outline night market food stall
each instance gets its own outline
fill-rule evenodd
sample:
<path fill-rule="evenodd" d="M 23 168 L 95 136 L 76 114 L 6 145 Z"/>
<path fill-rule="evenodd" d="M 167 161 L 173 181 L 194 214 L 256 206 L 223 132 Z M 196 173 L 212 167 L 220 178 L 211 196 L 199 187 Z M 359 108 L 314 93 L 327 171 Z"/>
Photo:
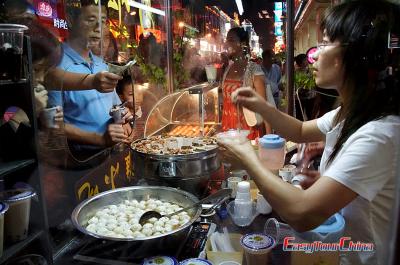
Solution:
<path fill-rule="evenodd" d="M 345 221 L 341 215 L 335 214 L 314 230 L 299 234 L 279 218 L 246 172 L 222 162 L 217 142 L 218 137 L 236 138 L 237 131 L 220 134 L 223 102 L 222 81 L 225 68 L 229 65 L 225 43 L 227 33 L 231 28 L 242 26 L 249 35 L 248 60 L 259 64 L 262 48 L 272 48 L 277 55 L 294 52 L 291 44 L 285 46 L 285 34 L 292 36 L 294 31 L 281 32 L 289 21 L 285 16 L 295 8 L 299 14 L 318 14 L 331 4 L 313 1 L 308 7 L 301 1 L 258 3 L 253 8 L 239 1 L 229 3 L 216 1 L 146 0 L 137 1 L 115 0 L 1 0 L 0 5 L 0 84 L 2 91 L 0 104 L 0 264 L 132 264 L 212 264 L 216 265 L 259 264 L 339 264 L 339 250 L 331 251 L 343 233 Z M 276 173 L 288 183 L 294 178 L 296 166 L 289 160 L 297 153 L 298 158 L 304 156 L 305 146 L 283 141 L 279 148 L 282 163 Z M 146 211 L 158 211 L 162 216 L 141 224 L 140 218 Z M 293 98 L 284 95 L 280 108 L 292 112 Z M 229 194 L 196 204 L 209 195 L 221 191 Z M 303 27 L 304 19 L 297 17 L 298 27 Z M 293 76 L 288 74 L 288 94 Z M 173 214 L 193 204 L 197 205 L 177 214 Z M 353 246 L 367 249 L 372 247 L 368 244 Z M 253 147 L 258 152 L 258 141 L 253 141 Z M 314 241 L 322 241 L 323 245 L 313 246 Z M 124 76 L 122 80 L 108 73 Z M 254 23 L 249 14 L 260 20 Z M 132 117 L 125 117 L 128 108 Z"/>

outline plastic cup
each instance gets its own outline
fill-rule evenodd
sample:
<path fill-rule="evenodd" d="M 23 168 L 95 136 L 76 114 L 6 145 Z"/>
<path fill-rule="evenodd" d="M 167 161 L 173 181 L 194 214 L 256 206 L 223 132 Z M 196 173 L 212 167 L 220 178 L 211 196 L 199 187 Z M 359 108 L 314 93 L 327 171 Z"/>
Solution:
<path fill-rule="evenodd" d="M 216 82 L 217 72 L 217 68 L 213 65 L 206 65 L 205 68 L 207 79 L 209 83 L 213 83 Z"/>
<path fill-rule="evenodd" d="M 229 131 L 222 132 L 217 134 L 216 136 L 217 140 L 221 142 L 221 143 L 232 144 L 242 144 L 248 141 L 249 141 L 247 137 L 249 135 L 249 131 L 247 130 L 227 130 Z"/>
<path fill-rule="evenodd" d="M 275 242 L 274 238 L 268 235 L 260 233 L 253 233 L 242 236 L 240 241 L 245 253 L 246 263 L 248 265 L 253 265 L 268 264 L 269 258 L 269 254 L 275 246 Z"/>
<path fill-rule="evenodd" d="M 1 257 L 3 253 L 4 233 L 4 216 L 8 209 L 9 208 L 8 204 L 1 202 L 0 203 L 0 257 Z"/>
<path fill-rule="evenodd" d="M 285 165 L 283 168 L 279 169 L 279 175 L 283 180 L 287 182 L 291 182 L 294 175 L 295 175 L 296 167 L 295 165 Z"/>
<path fill-rule="evenodd" d="M 264 214 L 268 214 L 272 212 L 272 208 L 270 204 L 267 201 L 262 194 L 258 193 L 257 195 L 257 199 L 256 208 L 259 213 Z"/>
<path fill-rule="evenodd" d="M 212 263 L 205 259 L 197 258 L 192 258 L 184 260 L 179 263 L 181 265 L 212 265 Z"/>
<path fill-rule="evenodd" d="M 243 205 L 237 206 L 235 201 L 231 201 L 227 206 L 228 213 L 230 217 L 234 224 L 241 227 L 245 227 L 251 224 L 256 217 L 257 217 L 258 213 L 256 210 L 256 204 L 252 202 L 250 204 L 246 204 L 245 206 L 250 211 L 242 211 L 243 208 L 241 206 Z"/>
<path fill-rule="evenodd" d="M 235 261 L 224 261 L 218 264 L 219 265 L 241 265 L 241 264 Z"/>
<path fill-rule="evenodd" d="M 42 111 L 42 116 L 43 114 L 45 124 L 47 128 L 56 128 L 55 116 L 57 112 L 57 107 L 53 107 L 51 108 L 47 108 Z"/>
<path fill-rule="evenodd" d="M 0 80 L 11 80 L 16 81 L 20 80 L 22 71 L 23 39 L 24 31 L 29 29 L 25 25 L 12 24 L 0 24 L 0 61 L 2 62 L 0 65 Z"/>
<path fill-rule="evenodd" d="M 295 235 L 293 230 L 288 224 L 284 223 L 278 222 L 278 220 L 274 218 L 269 218 L 265 224 L 264 227 L 264 234 L 266 234 L 272 237 L 275 241 L 277 245 L 282 244 L 285 238 L 288 237 L 292 237 Z"/>
<path fill-rule="evenodd" d="M 227 180 L 227 187 L 232 189 L 231 198 L 235 198 L 236 196 L 238 185 L 238 183 L 242 181 L 242 178 L 238 177 L 229 177 Z"/>
<path fill-rule="evenodd" d="M 113 117 L 114 123 L 121 124 L 123 123 L 123 117 L 125 113 L 125 108 L 121 106 L 114 106 L 110 111 L 110 115 Z"/>
<path fill-rule="evenodd" d="M 142 265 L 178 265 L 179 263 L 174 257 L 166 256 L 154 256 L 156 257 L 146 258 L 144 261 Z"/>
<path fill-rule="evenodd" d="M 31 198 L 37 194 L 33 191 L 28 189 L 17 189 L 15 190 L 11 190 L 0 192 L 0 199 L 8 204 L 9 208 L 5 215 L 4 221 L 5 231 L 5 241 L 12 243 L 17 242 L 23 240 L 27 238 L 29 225 L 30 210 L 31 202 Z"/>

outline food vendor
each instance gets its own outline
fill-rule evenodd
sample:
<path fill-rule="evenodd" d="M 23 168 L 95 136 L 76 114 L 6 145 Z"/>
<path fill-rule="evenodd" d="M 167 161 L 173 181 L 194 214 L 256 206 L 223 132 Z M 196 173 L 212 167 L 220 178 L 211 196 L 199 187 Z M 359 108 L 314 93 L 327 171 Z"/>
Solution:
<path fill-rule="evenodd" d="M 326 145 L 320 167 L 320 175 L 314 179 L 313 185 L 305 190 L 298 189 L 278 178 L 262 165 L 249 142 L 242 144 L 223 143 L 225 158 L 242 165 L 252 177 L 262 193 L 282 219 L 298 231 L 314 229 L 339 210 L 346 220 L 344 235 L 355 242 L 373 243 L 375 247 L 374 251 L 357 251 L 341 253 L 341 264 L 382 264 L 389 246 L 390 222 L 396 190 L 396 178 L 399 174 L 398 170 L 400 143 L 400 107 L 399 88 L 400 76 L 399 67 L 400 63 L 399 50 L 388 48 L 388 41 L 391 35 L 400 36 L 400 6 L 383 0 L 359 0 L 343 3 L 333 7 L 322 22 L 323 39 L 315 56 L 316 61 L 313 66 L 316 83 L 321 88 L 336 88 L 341 98 L 341 106 L 316 120 L 301 122 L 275 109 L 253 90 L 246 88 L 240 89 L 233 94 L 233 102 L 261 114 L 275 130 L 288 139 L 297 142 L 308 142 L 325 141 Z"/>

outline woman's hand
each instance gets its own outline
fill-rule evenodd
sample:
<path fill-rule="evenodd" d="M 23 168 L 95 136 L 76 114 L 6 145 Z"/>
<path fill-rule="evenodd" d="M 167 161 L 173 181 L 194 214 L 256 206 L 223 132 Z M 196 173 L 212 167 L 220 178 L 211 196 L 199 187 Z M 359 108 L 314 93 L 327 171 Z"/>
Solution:
<path fill-rule="evenodd" d="M 300 172 L 297 172 L 301 174 L 305 177 L 300 182 L 301 187 L 305 190 L 312 186 L 321 176 L 319 171 L 307 169 L 303 168 Z"/>
<path fill-rule="evenodd" d="M 241 87 L 232 93 L 232 102 L 236 104 L 238 104 L 254 112 L 259 113 L 261 114 L 269 104 L 267 101 L 254 90 L 250 87 Z"/>
<path fill-rule="evenodd" d="M 258 159 L 257 155 L 254 150 L 249 141 L 245 141 L 244 143 L 237 144 L 239 143 L 233 141 L 227 140 L 221 140 L 223 141 L 218 140 L 218 144 L 220 147 L 219 152 L 223 161 L 225 161 L 231 164 L 233 168 L 242 169 L 246 168 L 251 160 Z"/>

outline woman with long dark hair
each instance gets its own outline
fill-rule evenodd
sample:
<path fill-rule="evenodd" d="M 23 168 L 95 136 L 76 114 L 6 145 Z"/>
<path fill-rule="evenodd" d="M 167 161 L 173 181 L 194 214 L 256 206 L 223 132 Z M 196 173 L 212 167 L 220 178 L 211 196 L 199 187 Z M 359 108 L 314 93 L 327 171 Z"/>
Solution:
<path fill-rule="evenodd" d="M 240 87 L 247 86 L 251 87 L 254 91 L 264 99 L 266 99 L 265 80 L 264 74 L 260 66 L 248 59 L 249 51 L 249 35 L 243 28 L 237 27 L 229 30 L 226 40 L 226 46 L 231 63 L 226 67 L 222 82 L 223 98 L 222 129 L 225 131 L 231 129 L 242 128 L 250 131 L 249 139 L 255 139 L 263 136 L 265 129 L 269 130 L 270 127 L 264 128 L 264 124 L 258 125 L 251 127 L 247 125 L 242 110 L 240 110 L 232 103 L 231 94 Z"/>
<path fill-rule="evenodd" d="M 350 237 L 355 242 L 374 243 L 374 251 L 366 252 L 361 251 L 341 253 L 341 264 L 383 264 L 389 246 L 390 220 L 395 194 L 395 186 L 400 154 L 400 51 L 392 46 L 399 46 L 398 39 L 400 35 L 400 6 L 383 0 L 358 0 L 343 3 L 333 7 L 322 22 L 323 42 L 319 44 L 313 71 L 317 86 L 323 88 L 336 89 L 341 97 L 341 106 L 316 120 L 301 122 L 273 108 L 250 89 L 240 89 L 233 94 L 234 102 L 261 114 L 266 121 L 283 136 L 295 142 L 308 142 L 325 141 L 326 145 L 321 162 L 320 174 L 313 179 L 306 179 L 308 185 L 298 189 L 284 182 L 263 167 L 249 143 L 232 145 L 227 143 L 221 143 L 226 150 L 224 156 L 232 162 L 241 163 L 253 178 L 262 193 L 281 217 L 298 231 L 305 231 L 317 227 L 332 215 L 339 211 L 344 216 L 346 224 L 344 235 Z"/>

